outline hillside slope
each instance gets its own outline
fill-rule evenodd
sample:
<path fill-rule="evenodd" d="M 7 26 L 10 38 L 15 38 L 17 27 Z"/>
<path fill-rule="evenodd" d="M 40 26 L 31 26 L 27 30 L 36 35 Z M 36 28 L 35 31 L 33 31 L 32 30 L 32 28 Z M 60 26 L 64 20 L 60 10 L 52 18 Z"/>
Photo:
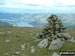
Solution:
<path fill-rule="evenodd" d="M 48 48 L 41 48 L 37 47 L 37 45 L 39 41 L 36 41 L 35 38 L 35 33 L 40 33 L 41 31 L 41 29 L 37 28 L 27 28 L 29 27 L 24 28 L 12 27 L 0 27 L 0 56 L 11 56 L 15 55 L 16 56 L 24 56 L 22 55 L 27 56 L 52 56 L 53 52 L 55 52 L 59 53 L 59 51 L 75 51 L 75 43 L 68 42 L 67 41 L 61 49 L 52 51 L 48 50 Z M 68 30 L 68 32 L 69 32 L 71 36 L 75 38 L 75 30 Z M 31 51 L 31 46 L 34 46 L 35 50 L 35 53 L 33 54 L 29 51 Z M 21 50 L 21 45 L 24 45 L 22 44 L 26 44 L 24 50 Z M 16 54 L 17 53 L 19 54 Z"/>

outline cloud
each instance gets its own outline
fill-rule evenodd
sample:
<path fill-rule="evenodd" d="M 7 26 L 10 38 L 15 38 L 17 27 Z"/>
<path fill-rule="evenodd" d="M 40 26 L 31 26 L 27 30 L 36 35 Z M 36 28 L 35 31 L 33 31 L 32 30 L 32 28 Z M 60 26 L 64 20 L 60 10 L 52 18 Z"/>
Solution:
<path fill-rule="evenodd" d="M 75 12 L 74 9 L 75 11 L 75 0 L 8 0 L 2 1 L 4 0 L 0 0 L 0 7 L 9 8 L 13 9 L 11 8 L 16 9 L 14 8 L 19 9 L 28 9 L 37 11 L 37 10 L 49 12 L 53 12 L 51 11 L 56 12 L 56 11 L 59 12 Z"/>
<path fill-rule="evenodd" d="M 47 5 L 52 6 L 53 2 L 52 4 L 52 0 L 20 0 L 22 3 L 27 4 L 31 4 L 42 5 L 46 5 L 49 6 Z"/>
<path fill-rule="evenodd" d="M 51 2 L 51 0 L 6 0 L 5 2 L 7 3 L 5 5 L 1 5 L 5 7 L 12 7 L 15 8 L 15 7 L 18 8 L 18 7 L 26 7 L 26 6 L 28 7 L 28 6 L 30 7 L 30 6 L 48 6 L 49 5 L 49 6 L 52 6 L 53 3 Z M 19 6 L 17 7 L 17 6 Z M 12 2 L 11 2 L 12 1 Z M 15 6 L 14 5 L 15 5 Z M 13 6 L 14 6 L 14 7 Z M 40 9 L 40 8 L 39 9 Z"/>
<path fill-rule="evenodd" d="M 75 0 L 55 0 L 55 2 L 57 6 L 62 6 L 60 7 L 65 6 L 63 7 L 71 6 L 69 7 L 74 6 L 75 6 Z"/>
<path fill-rule="evenodd" d="M 6 3 L 2 0 L 0 0 L 0 5 L 4 5 Z"/>

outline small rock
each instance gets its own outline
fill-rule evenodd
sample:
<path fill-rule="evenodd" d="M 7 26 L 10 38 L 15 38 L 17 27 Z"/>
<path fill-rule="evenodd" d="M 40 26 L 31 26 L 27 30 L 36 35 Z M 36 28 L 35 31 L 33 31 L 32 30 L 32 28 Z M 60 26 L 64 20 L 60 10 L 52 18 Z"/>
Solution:
<path fill-rule="evenodd" d="M 34 46 L 31 46 L 31 53 L 35 53 L 35 50 Z"/>
<path fill-rule="evenodd" d="M 5 53 L 5 55 L 9 55 L 9 53 Z"/>
<path fill-rule="evenodd" d="M 59 55 L 58 55 L 55 51 L 52 56 L 61 56 Z"/>
<path fill-rule="evenodd" d="M 25 44 L 21 45 L 21 50 L 24 50 L 26 44 L 24 43 Z"/>
<path fill-rule="evenodd" d="M 18 51 L 14 53 L 17 55 L 21 53 Z"/>
<path fill-rule="evenodd" d="M 13 32 L 9 31 L 6 33 L 10 34 Z"/>
<path fill-rule="evenodd" d="M 11 41 L 9 40 L 5 40 L 6 43 L 7 41 L 7 43 Z"/>

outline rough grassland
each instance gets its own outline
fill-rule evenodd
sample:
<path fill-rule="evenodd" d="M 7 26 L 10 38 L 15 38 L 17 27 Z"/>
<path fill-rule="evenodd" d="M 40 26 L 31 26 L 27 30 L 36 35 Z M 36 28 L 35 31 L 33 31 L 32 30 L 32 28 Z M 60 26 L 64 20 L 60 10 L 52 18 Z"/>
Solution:
<path fill-rule="evenodd" d="M 32 32 L 39 33 L 41 32 L 41 29 L 37 28 L 25 28 L 11 27 L 0 27 L 0 32 L 6 32 L 2 34 L 0 34 L 0 56 L 24 56 L 22 55 L 27 56 L 52 56 L 53 52 L 55 52 L 59 53 L 59 51 L 75 51 L 75 43 L 68 42 L 64 43 L 63 47 L 61 49 L 52 51 L 50 50 L 47 49 L 49 48 L 41 48 L 37 47 L 38 41 L 35 41 L 35 34 Z M 75 38 L 75 30 L 71 29 L 67 31 L 69 32 L 71 36 Z M 35 48 L 35 52 L 33 55 L 30 51 L 31 48 L 29 47 L 34 46 Z M 25 42 L 26 46 L 24 50 L 21 50 L 21 44 L 22 46 Z M 21 52 L 19 54 L 15 54 L 15 52 Z M 10 42 L 5 42 L 6 40 L 10 40 Z M 68 55 L 63 55 L 66 56 Z"/>

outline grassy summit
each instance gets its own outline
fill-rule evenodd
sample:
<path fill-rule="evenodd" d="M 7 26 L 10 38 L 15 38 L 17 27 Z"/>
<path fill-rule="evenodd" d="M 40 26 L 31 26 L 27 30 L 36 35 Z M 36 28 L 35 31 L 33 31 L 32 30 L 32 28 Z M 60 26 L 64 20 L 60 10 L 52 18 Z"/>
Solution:
<path fill-rule="evenodd" d="M 25 27 L 27 28 L 12 27 L 0 27 L 0 56 L 13 56 L 13 55 L 17 56 L 21 56 L 25 55 L 30 56 L 50 56 L 54 53 L 52 52 L 56 52 L 59 53 L 59 51 L 75 51 L 75 43 L 68 42 L 64 43 L 64 45 L 61 49 L 57 50 L 53 50 L 53 51 L 48 50 L 48 48 L 41 48 L 37 47 L 37 45 L 39 41 L 35 41 L 35 33 L 40 33 L 41 31 L 41 29 L 37 28 L 29 28 Z M 69 32 L 71 36 L 75 38 L 75 30 L 73 29 L 69 29 L 68 32 Z M 34 46 L 35 49 L 35 53 L 33 54 L 29 51 L 31 51 L 31 48 L 29 47 Z M 21 50 L 21 44 L 22 46 L 25 42 L 26 45 L 24 50 Z M 15 54 L 15 52 L 19 52 L 19 54 Z M 7 41 L 8 40 L 10 41 Z"/>

